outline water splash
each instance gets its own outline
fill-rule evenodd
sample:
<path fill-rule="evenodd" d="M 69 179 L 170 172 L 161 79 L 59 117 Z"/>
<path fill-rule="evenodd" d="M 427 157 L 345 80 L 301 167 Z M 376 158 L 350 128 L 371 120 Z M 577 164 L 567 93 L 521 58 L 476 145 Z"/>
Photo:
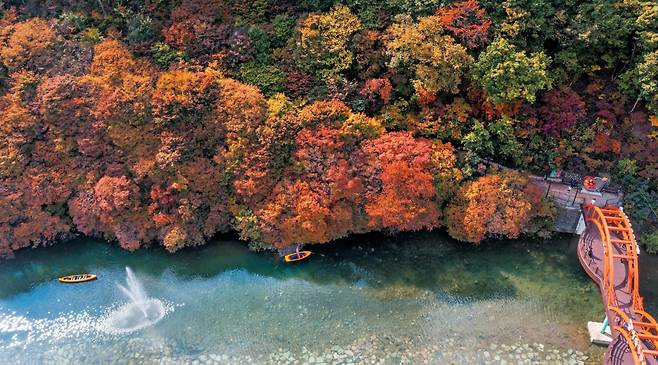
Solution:
<path fill-rule="evenodd" d="M 126 283 L 127 287 L 120 284 L 117 284 L 118 287 L 131 302 L 136 304 L 139 309 L 141 310 L 145 317 L 148 317 L 148 312 L 147 314 L 145 303 L 148 299 L 144 290 L 143 287 L 134 274 L 134 272 L 128 267 L 126 267 L 126 272 L 127 276 Z"/>
<path fill-rule="evenodd" d="M 158 299 L 148 297 L 141 283 L 130 268 L 126 267 L 126 285 L 116 284 L 122 293 L 129 299 L 129 302 L 110 313 L 102 323 L 101 328 L 105 331 L 111 333 L 126 333 L 138 330 L 153 325 L 162 319 L 166 312 L 164 304 Z"/>

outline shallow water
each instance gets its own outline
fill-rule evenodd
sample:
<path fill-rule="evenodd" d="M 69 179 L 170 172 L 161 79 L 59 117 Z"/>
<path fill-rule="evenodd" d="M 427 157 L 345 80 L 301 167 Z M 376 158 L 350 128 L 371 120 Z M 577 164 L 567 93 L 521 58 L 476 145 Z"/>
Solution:
<path fill-rule="evenodd" d="M 201 248 L 184 250 L 172 255 L 160 249 L 146 249 L 130 253 L 98 240 L 82 239 L 18 253 L 16 259 L 0 263 L 0 364 L 96 364 L 119 363 L 151 364 L 206 363 L 291 363 L 295 360 L 337 363 L 361 362 L 406 363 L 477 363 L 521 360 L 520 353 L 532 352 L 539 363 L 560 363 L 570 355 L 580 361 L 600 361 L 601 350 L 589 345 L 585 325 L 587 320 L 601 320 L 602 309 L 597 288 L 584 274 L 575 255 L 575 237 L 565 236 L 547 242 L 499 242 L 477 247 L 457 243 L 438 232 L 386 236 L 374 234 L 357 236 L 329 245 L 311 248 L 316 252 L 308 261 L 292 265 L 284 263 L 273 254 L 248 252 L 245 244 L 232 239 L 219 240 Z M 115 284 L 125 281 L 125 266 L 132 267 L 147 293 L 165 303 L 166 316 L 153 326 L 126 334 L 103 332 L 103 321 L 114 310 L 127 302 Z M 100 279 L 86 284 L 64 285 L 56 281 L 60 275 L 93 271 Z M 643 289 L 648 307 L 654 310 L 658 293 Z M 656 287 L 644 282 L 643 288 Z"/>

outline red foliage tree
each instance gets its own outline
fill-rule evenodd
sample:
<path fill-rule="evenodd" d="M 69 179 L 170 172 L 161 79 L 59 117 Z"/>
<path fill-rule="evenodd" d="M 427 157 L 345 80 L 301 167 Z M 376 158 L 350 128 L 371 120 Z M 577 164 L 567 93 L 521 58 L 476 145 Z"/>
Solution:
<path fill-rule="evenodd" d="M 322 125 L 314 129 L 304 129 L 298 133 L 295 145 L 294 159 L 297 172 L 290 170 L 284 174 L 286 178 L 279 183 L 260 209 L 256 211 L 261 223 L 262 240 L 266 243 L 279 248 L 305 242 L 324 243 L 344 236 L 352 232 L 361 232 L 364 228 L 362 224 L 364 219 L 359 217 L 363 207 L 363 177 L 358 167 L 358 161 L 363 162 L 363 157 L 353 144 L 344 142 L 340 129 Z"/>
<path fill-rule="evenodd" d="M 142 244 L 155 238 L 145 210 L 141 203 L 141 198 L 138 186 L 124 176 L 118 177 L 103 176 L 96 184 L 93 189 L 93 210 L 102 226 L 99 227 L 101 232 L 112 232 L 122 247 L 131 250 L 139 248 Z"/>
<path fill-rule="evenodd" d="M 231 29 L 229 25 L 233 22 L 230 19 L 230 13 L 225 2 L 218 0 L 207 1 L 201 0 L 183 0 L 180 4 L 173 9 L 171 15 L 171 25 L 163 29 L 163 34 L 166 41 L 177 48 L 185 50 L 190 56 L 198 56 L 204 54 L 211 54 L 219 51 L 231 34 Z M 217 22 L 218 18 L 223 21 Z"/>
<path fill-rule="evenodd" d="M 488 32 L 492 23 L 486 16 L 485 10 L 480 7 L 477 0 L 466 0 L 453 3 L 446 7 L 441 7 L 437 9 L 436 14 L 439 18 L 440 24 L 457 38 L 460 39 L 462 44 L 468 48 L 477 48 L 487 44 L 489 36 Z"/>
<path fill-rule="evenodd" d="M 366 97 L 370 102 L 375 102 L 377 97 L 380 99 L 382 104 L 388 104 L 391 98 L 392 94 L 392 87 L 390 81 L 386 78 L 381 79 L 370 79 L 365 82 L 360 92 L 361 95 Z"/>
<path fill-rule="evenodd" d="M 311 74 L 305 72 L 296 68 L 287 69 L 285 87 L 286 85 L 287 93 L 292 97 L 302 97 L 308 93 L 312 88 L 316 82 Z"/>
<path fill-rule="evenodd" d="M 440 206 L 433 183 L 433 178 L 431 171 L 432 142 L 425 139 L 414 139 L 409 132 L 394 132 L 383 135 L 375 140 L 365 142 L 363 149 L 368 156 L 371 168 L 377 171 L 381 171 L 381 175 L 370 181 L 367 194 L 368 200 L 366 207 L 369 219 L 368 226 L 372 229 L 387 229 L 396 231 L 430 229 L 438 227 L 440 223 Z"/>
<path fill-rule="evenodd" d="M 585 103 L 579 95 L 569 88 L 553 89 L 545 94 L 542 101 L 543 105 L 540 109 L 540 116 L 543 123 L 541 128 L 546 135 L 555 136 L 559 136 L 562 131 L 571 127 L 580 119 L 586 115 Z"/>
<path fill-rule="evenodd" d="M 67 175 L 44 169 L 32 169 L 16 179 L 0 181 L 0 235 L 0 257 L 12 257 L 13 251 L 26 247 L 51 243 L 60 238 L 66 238 L 69 234 L 71 227 L 68 223 L 63 210 L 63 205 L 71 194 L 72 181 Z"/>
<path fill-rule="evenodd" d="M 0 257 L 12 257 L 14 251 L 27 247 L 51 243 L 60 238 L 66 238 L 71 227 L 59 215 L 53 214 L 25 200 L 25 195 L 8 185 L 0 184 L 0 227 Z"/>
<path fill-rule="evenodd" d="M 621 150 L 622 145 L 620 141 L 614 138 L 611 138 L 608 134 L 604 133 L 597 133 L 594 138 L 593 143 L 593 148 L 594 152 L 599 153 L 606 153 L 610 152 L 615 154 L 619 154 Z"/>
<path fill-rule="evenodd" d="M 385 52 L 385 48 L 381 33 L 373 30 L 366 30 L 356 34 L 354 38 L 355 58 L 357 67 L 359 70 L 359 77 L 363 80 L 380 77 L 381 74 L 387 71 L 386 63 L 387 59 Z"/>

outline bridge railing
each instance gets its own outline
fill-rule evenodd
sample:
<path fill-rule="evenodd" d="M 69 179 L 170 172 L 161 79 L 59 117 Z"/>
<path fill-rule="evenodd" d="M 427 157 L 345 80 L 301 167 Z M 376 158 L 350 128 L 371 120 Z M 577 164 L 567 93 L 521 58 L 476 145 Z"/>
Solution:
<path fill-rule="evenodd" d="M 603 273 L 601 277 L 601 290 L 605 293 L 606 301 L 605 305 L 608 312 L 614 314 L 609 320 L 612 325 L 613 332 L 622 337 L 630 350 L 635 365 L 645 365 L 647 357 L 658 357 L 658 325 L 653 317 L 644 311 L 643 300 L 639 292 L 639 278 L 637 254 L 637 243 L 629 219 L 620 208 L 609 206 L 602 208 L 592 205 L 584 205 L 583 211 L 587 224 L 583 245 L 591 247 L 593 243 L 593 235 L 596 230 L 603 246 Z M 631 307 L 623 311 L 617 300 L 615 281 L 614 259 L 621 260 L 625 263 L 626 271 L 626 290 L 631 293 Z M 615 247 L 623 247 L 619 254 Z"/>

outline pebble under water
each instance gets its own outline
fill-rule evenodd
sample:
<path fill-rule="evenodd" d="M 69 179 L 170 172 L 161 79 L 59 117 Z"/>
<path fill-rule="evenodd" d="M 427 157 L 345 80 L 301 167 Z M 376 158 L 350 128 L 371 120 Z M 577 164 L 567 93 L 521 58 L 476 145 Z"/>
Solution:
<path fill-rule="evenodd" d="M 457 243 L 438 231 L 388 237 L 380 234 L 359 235 L 324 246 L 310 246 L 315 253 L 309 260 L 290 266 L 271 253 L 248 252 L 246 244 L 233 239 L 219 239 L 207 245 L 170 254 L 158 248 L 127 252 L 110 243 L 89 239 L 79 239 L 44 248 L 19 252 L 15 259 L 1 263 L 0 274 L 0 364 L 315 364 L 420 364 L 490 364 L 561 364 L 600 363 L 604 349 L 589 345 L 585 324 L 589 320 L 601 320 L 602 310 L 598 290 L 581 269 L 575 255 L 575 236 L 564 236 L 544 242 L 523 240 L 474 246 Z M 128 333 L 104 330 L 108 317 L 127 302 L 115 284 L 125 281 L 125 266 L 133 269 L 149 296 L 162 302 L 165 317 L 153 325 Z M 86 272 L 98 274 L 97 281 L 66 286 L 57 282 L 58 276 Z M 655 293 L 644 292 L 649 309 L 657 303 Z"/>

